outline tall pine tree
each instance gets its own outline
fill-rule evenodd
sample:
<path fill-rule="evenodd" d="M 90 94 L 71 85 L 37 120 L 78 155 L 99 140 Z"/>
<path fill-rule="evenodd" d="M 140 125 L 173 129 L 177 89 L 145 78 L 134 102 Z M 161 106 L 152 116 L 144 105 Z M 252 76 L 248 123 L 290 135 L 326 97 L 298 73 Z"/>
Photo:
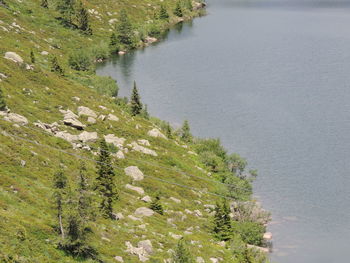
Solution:
<path fill-rule="evenodd" d="M 190 130 L 189 122 L 186 120 L 185 120 L 182 127 L 181 128 L 180 135 L 181 139 L 185 142 L 191 142 L 192 140 L 192 136 Z"/>
<path fill-rule="evenodd" d="M 139 94 L 137 88 L 136 83 L 134 80 L 134 84 L 130 101 L 131 107 L 131 114 L 134 116 L 139 115 L 141 113 L 142 109 L 142 105 Z"/>
<path fill-rule="evenodd" d="M 183 13 L 182 8 L 180 1 L 177 1 L 176 6 L 174 10 L 174 15 L 176 15 L 178 17 L 183 17 Z"/>
<path fill-rule="evenodd" d="M 35 64 L 35 56 L 33 50 L 31 50 L 30 55 L 32 65 L 33 64 Z"/>
<path fill-rule="evenodd" d="M 221 203 L 217 202 L 215 209 L 213 232 L 215 237 L 220 240 L 223 241 L 227 241 L 231 239 L 232 238 L 233 230 L 231 222 L 230 214 L 230 210 L 229 206 L 225 200 L 224 199 Z"/>
<path fill-rule="evenodd" d="M 173 137 L 172 133 L 172 129 L 169 123 L 170 122 L 167 122 L 165 128 L 165 130 L 167 138 L 172 139 Z"/>
<path fill-rule="evenodd" d="M 169 15 L 167 10 L 165 6 L 165 5 L 162 4 L 160 7 L 159 14 L 159 19 L 163 20 L 167 20 L 169 19 Z"/>
<path fill-rule="evenodd" d="M 92 34 L 92 30 L 90 26 L 89 20 L 89 16 L 87 10 L 81 1 L 80 0 L 78 5 L 77 12 L 77 17 L 78 25 L 79 29 L 85 33 L 86 34 L 90 35 Z"/>
<path fill-rule="evenodd" d="M 114 181 L 115 174 L 112 166 L 111 159 L 108 147 L 106 141 L 103 139 L 100 144 L 100 148 L 97 166 L 98 171 L 97 172 L 98 175 L 96 179 L 97 181 L 97 185 L 96 190 L 98 190 L 101 200 L 100 204 L 100 208 L 102 215 L 106 218 L 113 218 L 113 205 L 114 201 L 118 199 L 118 195 Z"/>
<path fill-rule="evenodd" d="M 5 111 L 7 108 L 3 93 L 1 87 L 0 89 L 0 111 Z"/>
<path fill-rule="evenodd" d="M 119 17 L 119 23 L 117 27 L 117 38 L 120 44 L 124 45 L 128 47 L 133 47 L 134 41 L 134 34 L 132 25 L 126 12 L 127 11 L 123 9 L 120 14 Z"/>
<path fill-rule="evenodd" d="M 55 72 L 62 76 L 64 75 L 64 71 L 62 67 L 59 64 L 58 60 L 56 56 L 54 56 L 51 60 L 51 71 L 54 72 Z"/>
<path fill-rule="evenodd" d="M 151 203 L 149 207 L 151 209 L 161 215 L 165 214 L 164 213 L 163 207 L 162 206 L 160 202 L 160 195 L 158 192 L 155 196 L 155 197 Z"/>
<path fill-rule="evenodd" d="M 184 239 L 182 239 L 184 238 L 180 239 L 175 249 L 172 259 L 172 263 L 194 263 L 195 261 L 188 248 L 187 249 L 187 245 Z"/>

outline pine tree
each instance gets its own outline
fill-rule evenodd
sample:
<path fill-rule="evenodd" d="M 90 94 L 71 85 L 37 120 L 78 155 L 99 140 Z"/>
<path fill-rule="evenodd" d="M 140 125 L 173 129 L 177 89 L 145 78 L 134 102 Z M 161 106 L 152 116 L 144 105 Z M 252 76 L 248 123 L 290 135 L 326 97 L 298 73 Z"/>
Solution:
<path fill-rule="evenodd" d="M 63 207 L 64 199 L 65 193 L 66 195 L 65 189 L 67 186 L 67 178 L 64 174 L 62 170 L 60 170 L 54 174 L 53 181 L 53 186 L 55 190 L 54 192 L 54 196 L 56 204 L 58 223 L 58 225 L 62 239 L 66 238 L 65 237 L 65 233 L 63 223 Z"/>
<path fill-rule="evenodd" d="M 163 5 L 160 6 L 159 15 L 159 19 L 166 20 L 170 19 L 169 18 L 169 15 L 167 10 L 165 6 Z"/>
<path fill-rule="evenodd" d="M 172 263 L 193 263 L 195 262 L 193 257 L 190 252 L 183 238 L 181 239 L 180 239 L 177 245 L 172 258 Z"/>
<path fill-rule="evenodd" d="M 75 0 L 58 0 L 57 6 L 56 7 L 57 11 L 59 11 L 65 21 L 71 24 L 72 22 L 72 18 L 75 12 Z"/>
<path fill-rule="evenodd" d="M 92 30 L 90 26 L 89 20 L 89 16 L 87 11 L 82 2 L 80 1 L 78 5 L 77 14 L 78 28 L 86 34 L 90 35 L 92 34 Z"/>
<path fill-rule="evenodd" d="M 149 207 L 151 209 L 161 215 L 165 214 L 164 213 L 163 207 L 162 206 L 160 202 L 160 195 L 158 192 L 155 197 L 151 203 Z"/>
<path fill-rule="evenodd" d="M 190 128 L 189 124 L 187 120 L 185 120 L 182 127 L 181 128 L 181 132 L 180 136 L 183 141 L 187 142 L 191 142 L 192 140 L 192 136 L 190 132 Z"/>
<path fill-rule="evenodd" d="M 40 5 L 42 6 L 40 7 L 47 8 L 49 7 L 48 2 L 48 0 L 42 0 Z"/>
<path fill-rule="evenodd" d="M 98 175 L 96 179 L 98 184 L 96 188 L 98 191 L 101 199 L 100 208 L 102 215 L 106 218 L 113 218 L 112 211 L 113 213 L 113 205 L 114 201 L 118 199 L 118 194 L 115 186 L 114 181 L 115 174 L 112 166 L 111 159 L 108 147 L 106 141 L 103 139 L 100 144 L 100 149 L 97 166 L 98 171 Z"/>
<path fill-rule="evenodd" d="M 140 114 L 142 109 L 142 103 L 141 103 L 139 94 L 137 88 L 135 80 L 134 82 L 134 86 L 132 91 L 131 100 L 130 98 L 131 108 L 131 112 L 132 116 L 135 116 Z"/>
<path fill-rule="evenodd" d="M 217 203 L 215 208 L 214 223 L 213 230 L 214 236 L 218 239 L 222 241 L 226 241 L 231 239 L 233 231 L 231 222 L 230 213 L 230 209 L 226 201 L 224 199 L 221 204 L 219 202 Z"/>
<path fill-rule="evenodd" d="M 120 44 L 122 44 L 126 46 L 132 47 L 134 42 L 134 35 L 132 25 L 125 10 L 123 9 L 120 14 L 119 19 L 119 23 L 117 27 L 117 38 Z"/>
<path fill-rule="evenodd" d="M 32 65 L 33 64 L 35 64 L 35 56 L 33 51 L 31 49 L 30 56 Z"/>
<path fill-rule="evenodd" d="M 1 87 L 0 89 L 0 111 L 5 111 L 7 108 L 3 93 Z"/>
<path fill-rule="evenodd" d="M 54 56 L 51 61 L 51 71 L 54 72 L 58 73 L 58 74 L 63 76 L 64 74 L 64 72 L 60 65 L 59 66 L 58 60 L 56 56 Z"/>
<path fill-rule="evenodd" d="M 110 51 L 113 55 L 113 53 L 117 53 L 119 50 L 117 37 L 115 33 L 112 33 L 110 37 L 109 47 L 110 49 Z"/>
<path fill-rule="evenodd" d="M 173 137 L 172 133 L 172 129 L 169 123 L 170 122 L 168 122 L 165 127 L 166 134 L 167 138 L 172 139 Z"/>
<path fill-rule="evenodd" d="M 176 4 L 176 6 L 174 10 L 174 15 L 176 15 L 178 17 L 183 17 L 183 13 L 180 1 L 179 0 Z"/>

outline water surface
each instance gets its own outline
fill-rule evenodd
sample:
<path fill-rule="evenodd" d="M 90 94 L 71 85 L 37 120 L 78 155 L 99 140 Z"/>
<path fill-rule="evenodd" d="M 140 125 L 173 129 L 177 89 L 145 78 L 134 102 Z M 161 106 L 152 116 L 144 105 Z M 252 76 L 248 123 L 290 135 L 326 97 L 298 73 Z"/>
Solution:
<path fill-rule="evenodd" d="M 350 10 L 348 2 L 306 1 L 220 1 L 210 0 L 208 9 L 209 15 L 170 31 L 166 41 L 105 63 L 98 68 L 98 74 L 111 76 L 119 82 L 121 96 L 130 96 L 133 80 L 137 81 L 143 102 L 148 104 L 151 114 L 177 125 L 188 119 L 195 135 L 206 137 L 220 137 L 225 147 L 247 158 L 251 166 L 258 169 L 259 177 L 255 184 L 255 192 L 274 216 L 270 229 L 274 235 L 274 252 L 271 256 L 274 262 L 287 263 L 319 263 L 348 262 L 350 245 L 350 176 Z"/>

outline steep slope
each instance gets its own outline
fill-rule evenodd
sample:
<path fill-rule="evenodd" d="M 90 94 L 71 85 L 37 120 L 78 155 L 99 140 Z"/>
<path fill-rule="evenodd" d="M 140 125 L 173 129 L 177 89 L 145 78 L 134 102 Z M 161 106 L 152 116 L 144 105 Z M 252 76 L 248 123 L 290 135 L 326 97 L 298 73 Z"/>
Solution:
<path fill-rule="evenodd" d="M 207 262 L 241 262 L 233 258 L 234 250 L 225 248 L 212 234 L 213 209 L 216 202 L 228 193 L 226 187 L 215 171 L 209 171 L 210 165 L 203 163 L 199 150 L 202 143 L 185 143 L 175 133 L 172 138 L 163 137 L 162 123 L 139 116 L 131 117 L 127 105 L 116 103 L 116 99 L 110 96 L 117 88 L 112 80 L 95 76 L 93 70 L 76 71 L 68 67 L 69 56 L 83 49 L 91 49 L 91 54 L 108 46 L 110 34 L 114 31 L 114 23 L 121 9 L 126 9 L 135 29 L 151 36 L 154 13 L 160 9 L 160 2 L 152 0 L 96 1 L 83 2 L 89 10 L 93 35 L 82 34 L 78 29 L 64 26 L 51 1 L 48 9 L 41 7 L 39 1 L 0 1 L 0 87 L 10 112 L 0 110 L 0 246 L 0 259 L 4 262 L 117 262 L 121 256 L 125 262 L 137 262 L 146 258 L 151 262 L 163 262 L 171 257 L 180 237 L 184 236 L 193 255 L 202 258 Z M 98 161 L 99 141 L 105 138 L 109 145 L 119 198 L 112 207 L 116 215 L 115 220 L 104 219 L 95 208 L 96 217 L 90 222 L 91 231 L 88 242 L 98 252 L 96 257 L 84 259 L 73 257 L 58 247 L 60 236 L 57 226 L 57 210 L 54 196 L 53 175 L 60 169 L 67 175 L 71 192 L 76 192 L 81 161 L 85 162 L 92 193 L 95 183 Z M 231 182 L 236 188 L 236 200 L 249 200 L 251 190 L 248 181 L 238 177 Z M 161 201 L 165 211 L 163 216 L 157 213 L 147 216 L 149 206 L 148 196 L 154 200 L 156 191 L 160 193 Z M 51 59 L 55 55 L 65 71 L 64 76 L 52 71 Z M 180 19 L 171 14 L 170 21 L 157 21 L 157 29 L 164 30 Z M 187 11 L 184 19 L 189 19 L 203 11 Z M 175 8 L 176 2 L 163 0 L 169 11 Z M 249 262 L 263 262 L 258 253 L 254 253 Z M 137 40 L 137 45 L 144 45 L 145 36 Z M 251 234 L 262 238 L 261 232 Z M 32 50 L 35 58 L 35 64 L 30 55 Z"/>

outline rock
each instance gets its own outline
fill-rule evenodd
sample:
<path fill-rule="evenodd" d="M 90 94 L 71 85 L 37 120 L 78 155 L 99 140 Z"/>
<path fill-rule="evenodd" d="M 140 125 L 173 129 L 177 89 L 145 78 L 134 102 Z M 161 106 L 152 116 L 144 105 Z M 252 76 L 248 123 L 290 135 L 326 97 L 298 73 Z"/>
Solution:
<path fill-rule="evenodd" d="M 88 117 L 88 120 L 87 121 L 91 124 L 95 124 L 96 123 L 96 119 L 92 117 Z"/>
<path fill-rule="evenodd" d="M 142 139 L 140 139 L 136 142 L 138 142 L 138 144 L 146 146 L 151 146 L 148 140 Z"/>
<path fill-rule="evenodd" d="M 159 129 L 155 128 L 153 129 L 149 131 L 148 131 L 147 135 L 149 136 L 159 138 L 157 137 L 167 139 L 165 135 L 162 133 L 161 133 Z"/>
<path fill-rule="evenodd" d="M 202 9 L 206 7 L 206 3 L 202 2 L 192 2 L 193 6 L 193 10 L 195 11 L 196 10 Z"/>
<path fill-rule="evenodd" d="M 189 235 L 194 234 L 192 232 L 188 231 L 184 231 L 185 236 L 186 235 Z"/>
<path fill-rule="evenodd" d="M 144 175 L 139 169 L 137 166 L 130 166 L 124 169 L 124 170 L 126 174 L 127 175 L 131 177 L 134 181 L 140 181 L 144 179 Z"/>
<path fill-rule="evenodd" d="M 141 217 L 145 216 L 148 217 L 153 215 L 154 213 L 154 211 L 149 208 L 145 207 L 139 207 L 141 208 L 137 208 L 134 213 L 137 216 L 141 216 Z"/>
<path fill-rule="evenodd" d="M 108 114 L 107 117 L 108 120 L 113 121 L 119 121 L 119 118 L 116 116 L 112 114 Z"/>
<path fill-rule="evenodd" d="M 119 150 L 117 153 L 113 154 L 112 155 L 117 158 L 120 159 L 125 159 L 125 155 L 124 155 L 123 151 Z"/>
<path fill-rule="evenodd" d="M 115 23 L 119 20 L 115 18 L 114 18 L 112 19 L 111 19 L 108 21 L 110 25 L 111 24 Z"/>
<path fill-rule="evenodd" d="M 142 247 L 148 254 L 152 254 L 153 250 L 153 248 L 152 244 L 150 240 L 142 240 L 144 241 L 139 241 L 138 243 L 138 247 L 140 248 Z"/>
<path fill-rule="evenodd" d="M 4 118 L 4 120 L 20 124 L 21 125 L 26 125 L 28 124 L 28 120 L 24 116 L 14 113 L 7 113 Z"/>
<path fill-rule="evenodd" d="M 226 242 L 224 241 L 220 241 L 222 242 L 218 242 L 218 245 L 222 247 L 225 247 L 226 246 Z"/>
<path fill-rule="evenodd" d="M 46 56 L 49 55 L 49 52 L 46 51 L 42 51 L 41 54 L 42 55 Z"/>
<path fill-rule="evenodd" d="M 133 150 L 146 154 L 154 156 L 158 156 L 156 152 L 155 151 L 145 147 L 139 145 L 135 142 L 133 142 L 130 144 L 133 149 Z"/>
<path fill-rule="evenodd" d="M 107 110 L 107 108 L 105 106 L 101 105 L 98 106 L 98 107 L 103 110 Z"/>
<path fill-rule="evenodd" d="M 207 204 L 205 204 L 204 207 L 207 208 L 211 210 L 215 210 L 215 205 Z"/>
<path fill-rule="evenodd" d="M 169 235 L 173 238 L 177 240 L 181 239 L 182 237 L 182 235 L 177 235 L 171 232 L 169 232 Z"/>
<path fill-rule="evenodd" d="M 124 262 L 123 258 L 120 256 L 115 256 L 114 259 L 119 262 Z"/>
<path fill-rule="evenodd" d="M 140 261 L 143 262 L 147 261 L 149 256 L 149 253 L 142 247 L 133 247 L 133 246 L 128 240 L 126 243 L 125 241 L 126 248 L 127 246 L 126 252 L 130 253 L 131 254 L 136 255 L 138 256 Z"/>
<path fill-rule="evenodd" d="M 122 213 L 112 213 L 113 219 L 115 220 L 119 220 L 124 219 L 124 217 Z"/>
<path fill-rule="evenodd" d="M 141 200 L 147 203 L 151 203 L 152 201 L 151 197 L 147 195 L 148 196 L 144 196 Z"/>
<path fill-rule="evenodd" d="M 80 134 L 79 133 L 78 139 L 83 142 L 85 143 L 88 142 L 93 142 L 97 140 L 98 138 L 97 132 L 89 132 L 85 131 Z"/>
<path fill-rule="evenodd" d="M 189 214 L 193 214 L 193 212 L 191 210 L 187 209 L 183 210 L 185 211 L 185 213 Z"/>
<path fill-rule="evenodd" d="M 40 128 L 46 131 L 47 132 L 54 134 L 59 131 L 58 125 L 57 122 L 55 122 L 51 124 L 44 123 L 39 120 L 40 121 L 35 122 L 34 124 L 35 126 Z"/>
<path fill-rule="evenodd" d="M 63 109 L 59 110 L 64 116 L 64 119 L 77 119 L 78 117 L 77 115 L 70 110 L 69 109 L 67 110 L 61 110 Z"/>
<path fill-rule="evenodd" d="M 253 245 L 251 245 L 247 244 L 247 247 L 251 249 L 265 253 L 269 253 L 269 249 L 267 248 L 257 246 Z"/>
<path fill-rule="evenodd" d="M 21 162 L 20 162 L 22 167 L 25 167 L 26 163 L 26 161 L 25 160 L 21 160 Z"/>
<path fill-rule="evenodd" d="M 201 212 L 202 211 L 196 210 L 193 211 L 194 213 L 197 217 L 202 217 L 203 216 Z"/>
<path fill-rule="evenodd" d="M 6 52 L 4 58 L 12 61 L 16 63 L 22 64 L 24 62 L 22 58 L 20 57 L 22 56 L 20 56 L 14 52 Z"/>
<path fill-rule="evenodd" d="M 153 37 L 147 36 L 144 40 L 145 43 L 147 44 L 151 44 L 158 41 L 158 39 Z"/>
<path fill-rule="evenodd" d="M 141 219 L 136 217 L 132 215 L 128 215 L 128 218 L 134 221 L 141 221 Z"/>
<path fill-rule="evenodd" d="M 119 138 L 117 137 L 113 134 L 107 134 L 109 135 L 105 135 L 104 138 L 108 144 L 109 143 L 110 143 L 119 148 L 122 148 L 124 143 L 127 140 L 124 138 Z"/>
<path fill-rule="evenodd" d="M 143 195 L 144 193 L 144 192 L 143 188 L 130 185 L 131 184 L 126 184 L 125 188 L 126 186 L 126 188 L 137 192 L 138 194 Z"/>
<path fill-rule="evenodd" d="M 5 74 L 1 73 L 0 74 L 0 81 L 7 78 L 7 76 Z"/>
<path fill-rule="evenodd" d="M 265 234 L 264 232 L 263 239 L 267 240 L 271 240 L 272 238 L 272 233 L 270 232 L 266 232 Z"/>
<path fill-rule="evenodd" d="M 118 55 L 125 55 L 126 53 L 126 51 L 120 51 L 119 50 Z"/>
<path fill-rule="evenodd" d="M 181 203 L 181 200 L 178 199 L 173 197 L 170 197 L 170 200 L 174 201 L 176 203 Z"/>
<path fill-rule="evenodd" d="M 204 259 L 201 257 L 197 257 L 196 259 L 196 263 L 205 263 Z"/>
<path fill-rule="evenodd" d="M 75 128 L 79 130 L 83 130 L 85 127 L 86 126 L 79 121 L 80 120 L 74 119 L 64 119 L 63 121 L 65 125 Z"/>
<path fill-rule="evenodd" d="M 78 109 L 78 115 L 81 116 L 83 115 L 95 118 L 97 118 L 97 114 L 94 111 L 87 107 L 83 106 L 79 106 Z"/>
<path fill-rule="evenodd" d="M 55 136 L 56 137 L 63 139 L 69 142 L 78 141 L 78 137 L 77 135 L 73 135 L 65 131 L 60 131 L 56 133 Z"/>
<path fill-rule="evenodd" d="M 215 258 L 210 258 L 210 261 L 213 263 L 219 263 L 219 259 Z"/>

